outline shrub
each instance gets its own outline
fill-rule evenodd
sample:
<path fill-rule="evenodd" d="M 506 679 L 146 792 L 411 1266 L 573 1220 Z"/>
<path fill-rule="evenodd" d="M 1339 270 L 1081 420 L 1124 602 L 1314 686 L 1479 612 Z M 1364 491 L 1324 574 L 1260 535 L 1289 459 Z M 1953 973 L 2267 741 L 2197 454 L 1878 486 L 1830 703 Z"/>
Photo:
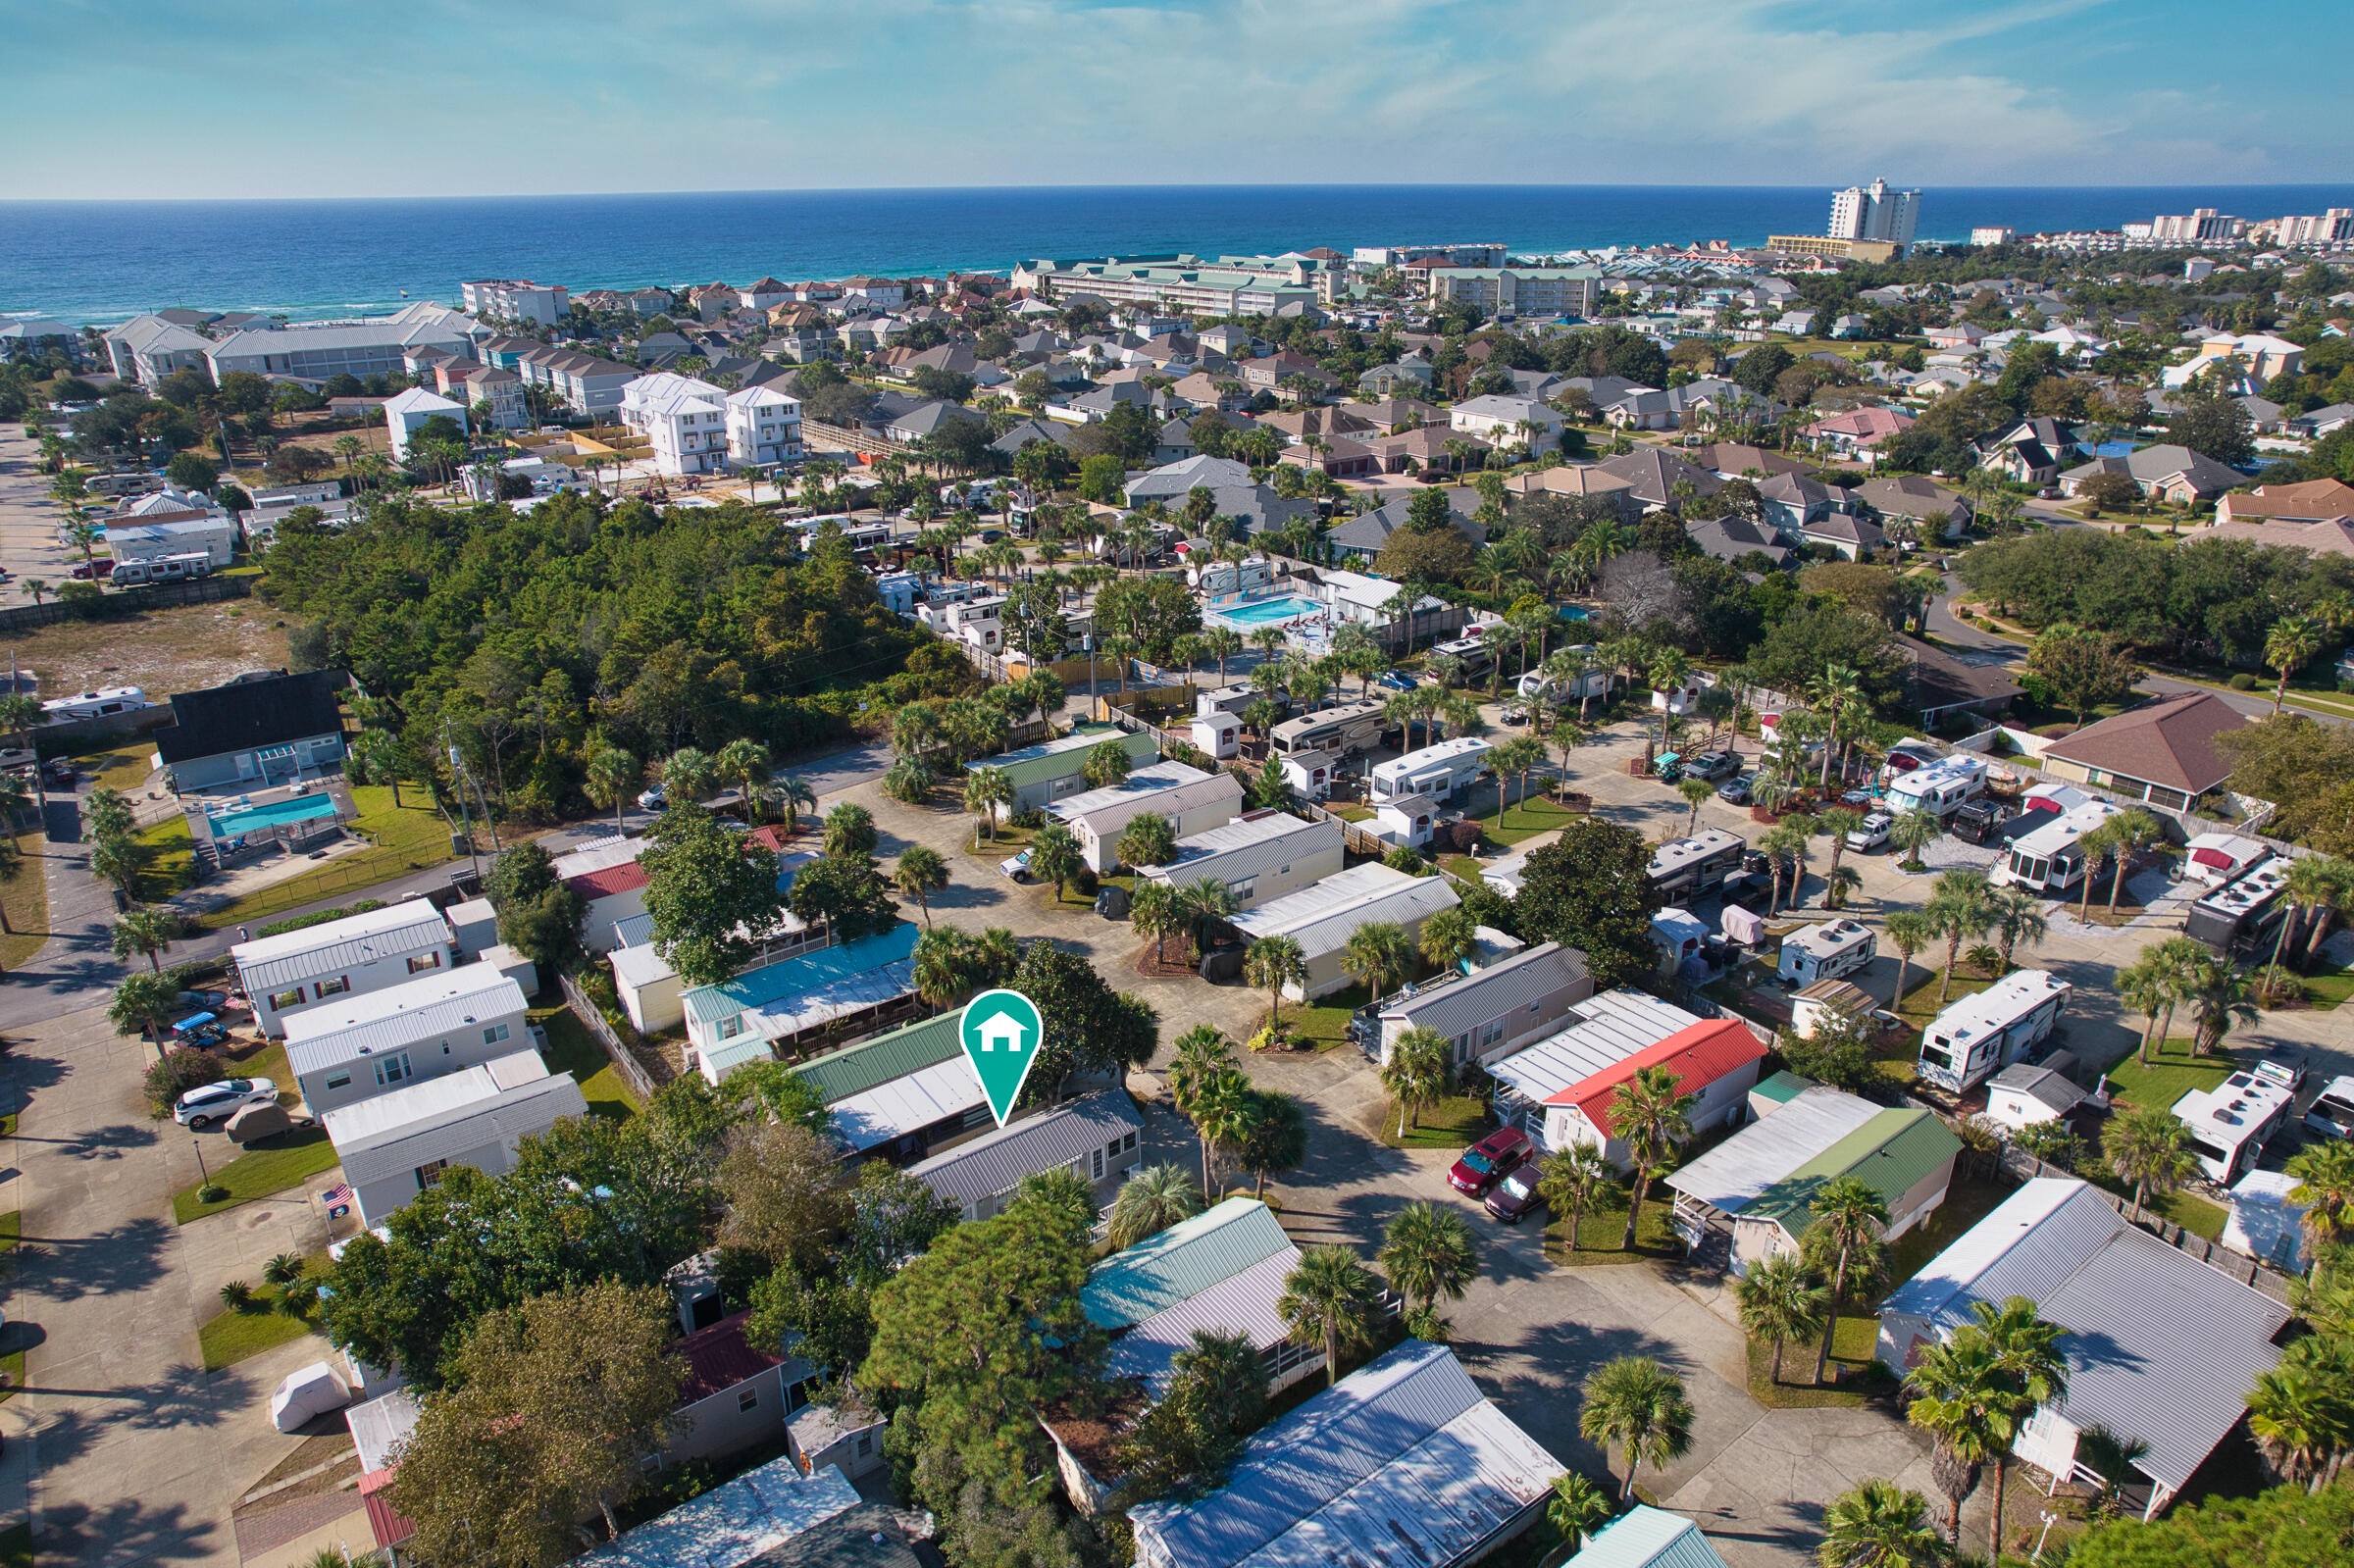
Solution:
<path fill-rule="evenodd" d="M 2249 673 L 2241 672 L 2230 677 L 2228 683 L 2231 689 L 2238 691 L 2249 691 L 2254 689 L 2257 683 L 2255 677 Z"/>
<path fill-rule="evenodd" d="M 1392 869 L 1419 876 L 1425 871 L 1426 863 L 1421 854 L 1411 846 L 1398 845 L 1382 855 L 1382 864 Z"/>
<path fill-rule="evenodd" d="M 1099 890 L 1100 883 L 1098 876 L 1091 868 L 1081 867 L 1072 880 L 1072 888 L 1081 896 L 1092 899 Z"/>
<path fill-rule="evenodd" d="M 179 1097 L 193 1087 L 220 1081 L 229 1075 L 221 1061 L 207 1052 L 187 1046 L 178 1046 L 148 1067 L 143 1081 L 151 1114 L 158 1117 L 169 1114 Z"/>
<path fill-rule="evenodd" d="M 1010 816 L 1007 820 L 1010 827 L 1027 831 L 1037 831 L 1046 825 L 1046 815 L 1042 807 L 1033 807 Z"/>
<path fill-rule="evenodd" d="M 242 1312 L 249 1309 L 254 1299 L 254 1290 L 248 1282 L 233 1280 L 220 1287 L 219 1298 L 228 1310 Z"/>
<path fill-rule="evenodd" d="M 227 1188 L 218 1184 L 209 1183 L 198 1189 L 198 1202 L 209 1205 L 225 1201 L 231 1195 Z"/>
<path fill-rule="evenodd" d="M 278 1312 L 286 1317 L 299 1320 L 304 1318 L 317 1299 L 318 1286 L 303 1280 L 286 1287 L 276 1302 Z"/>
<path fill-rule="evenodd" d="M 269 1285 L 283 1288 L 302 1278 L 304 1267 L 301 1257 L 290 1253 L 281 1253 L 270 1259 L 263 1271 L 263 1279 Z"/>

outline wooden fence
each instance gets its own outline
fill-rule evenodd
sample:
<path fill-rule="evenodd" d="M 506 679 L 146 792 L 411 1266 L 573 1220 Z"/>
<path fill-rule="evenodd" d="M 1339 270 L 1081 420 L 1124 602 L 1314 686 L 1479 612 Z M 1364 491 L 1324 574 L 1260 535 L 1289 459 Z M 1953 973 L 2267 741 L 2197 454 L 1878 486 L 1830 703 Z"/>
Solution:
<path fill-rule="evenodd" d="M 572 975 L 560 972 L 557 978 L 569 1009 L 599 1042 L 621 1078 L 642 1101 L 650 1102 L 656 1087 L 652 1076 L 592 1000 L 586 993 Z"/>
<path fill-rule="evenodd" d="M 212 576 L 170 582 L 154 583 L 104 592 L 92 620 L 103 620 L 148 610 L 238 599 L 250 596 L 255 579 L 250 576 Z M 38 605 L 28 604 L 0 609 L 0 632 L 23 632 L 63 622 L 85 619 L 85 610 L 51 599 Z"/>
<path fill-rule="evenodd" d="M 876 457 L 908 454 L 913 448 L 866 432 L 804 418 L 802 424 L 804 445 L 811 451 L 843 451 Z"/>
<path fill-rule="evenodd" d="M 2135 1215 L 2129 1198 L 2095 1185 L 2093 1189 L 2112 1208 L 2130 1222 L 2141 1224 L 2166 1242 L 2277 1301 L 2287 1301 L 2290 1278 L 2257 1259 L 2216 1243 L 2144 1211 Z M 2005 1145 L 1997 1161 L 2001 1174 L 2021 1183 L 2037 1178 L 2080 1180 L 2074 1172 L 2053 1167 L 2015 1145 Z"/>

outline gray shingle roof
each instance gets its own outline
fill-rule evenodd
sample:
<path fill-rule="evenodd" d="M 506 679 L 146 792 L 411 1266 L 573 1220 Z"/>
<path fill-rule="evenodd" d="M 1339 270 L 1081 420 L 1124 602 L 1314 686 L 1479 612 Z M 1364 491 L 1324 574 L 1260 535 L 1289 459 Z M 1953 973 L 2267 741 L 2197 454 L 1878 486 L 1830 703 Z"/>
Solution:
<path fill-rule="evenodd" d="M 1206 875 L 1230 885 L 1255 876 L 1271 866 L 1282 865 L 1342 846 L 1343 834 L 1338 821 L 1328 818 L 1311 823 L 1282 812 L 1254 813 L 1178 840 L 1179 859 L 1167 866 L 1143 868 L 1145 875 L 1182 887 Z"/>
<path fill-rule="evenodd" d="M 1026 1176 L 1065 1166 L 1128 1132 L 1142 1130 L 1142 1118 L 1123 1090 L 1107 1089 L 1020 1120 L 910 1167 L 909 1172 L 941 1196 L 963 1204 L 990 1198 L 1014 1187 Z"/>

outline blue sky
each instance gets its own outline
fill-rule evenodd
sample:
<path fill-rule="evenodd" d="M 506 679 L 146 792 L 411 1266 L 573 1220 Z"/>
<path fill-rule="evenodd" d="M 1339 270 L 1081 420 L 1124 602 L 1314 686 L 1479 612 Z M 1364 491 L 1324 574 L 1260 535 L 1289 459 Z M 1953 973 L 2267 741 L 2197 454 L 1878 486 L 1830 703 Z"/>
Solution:
<path fill-rule="evenodd" d="M 712 0 L 648 6 L 638 0 L 414 0 L 394 6 L 259 0 L 0 0 L 12 115 L 0 197 L 328 196 L 841 186 L 1284 182 L 1842 183 L 1879 174 L 1908 184 L 2258 183 L 2344 178 L 2340 78 L 2354 8 L 2313 0 L 2073 0 L 2018 5 L 1658 0 Z"/>

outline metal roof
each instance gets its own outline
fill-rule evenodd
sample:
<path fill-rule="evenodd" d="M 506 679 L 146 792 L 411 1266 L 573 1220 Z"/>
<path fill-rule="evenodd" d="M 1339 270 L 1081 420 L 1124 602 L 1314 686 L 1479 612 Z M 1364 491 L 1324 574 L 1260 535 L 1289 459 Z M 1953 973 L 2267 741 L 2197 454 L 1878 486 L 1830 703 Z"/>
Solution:
<path fill-rule="evenodd" d="M 1118 822 L 1140 810 L 1151 797 L 1178 787 L 1223 778 L 1239 790 L 1240 783 L 1228 774 L 1213 775 L 1176 760 L 1159 760 L 1136 768 L 1117 784 L 1090 789 L 1055 802 L 1048 808 L 1049 815 L 1068 823 L 1109 811 Z"/>
<path fill-rule="evenodd" d="M 816 996 L 868 977 L 911 970 L 911 956 L 919 928 L 903 922 L 891 931 L 770 965 L 716 985 L 691 987 L 684 992 L 683 1003 L 689 1020 L 710 1023 L 742 1013 L 771 1015 L 788 1024 Z M 887 986 L 874 1000 L 906 993 L 912 984 L 901 974 L 895 988 Z"/>
<path fill-rule="evenodd" d="M 2089 1096 L 2084 1090 L 2064 1075 L 2047 1067 L 2016 1063 L 1995 1074 L 1988 1087 L 2013 1090 L 2033 1099 L 2056 1113 L 2065 1114 Z"/>
<path fill-rule="evenodd" d="M 1179 1303 L 1146 1318 L 1110 1344 L 1104 1368 L 1111 1378 L 1137 1378 L 1148 1384 L 1156 1399 L 1164 1392 L 1175 1354 L 1190 1348 L 1196 1332 L 1245 1335 L 1259 1351 L 1288 1340 L 1291 1330 L 1274 1306 L 1303 1256 L 1297 1245 L 1289 1245 Z"/>
<path fill-rule="evenodd" d="M 322 1119 L 338 1157 L 345 1181 L 355 1187 L 413 1171 L 434 1161 L 456 1159 L 518 1138 L 545 1133 L 559 1119 L 587 1115 L 587 1103 L 577 1083 L 569 1075 L 551 1074 L 508 1087 L 485 1064 L 325 1113 Z"/>
<path fill-rule="evenodd" d="M 237 943 L 230 951 L 248 994 L 262 995 L 285 985 L 363 966 L 384 957 L 414 953 L 452 942 L 446 920 L 429 901 L 421 897 L 282 935 Z"/>
<path fill-rule="evenodd" d="M 1419 991 L 1384 1007 L 1381 1017 L 1401 1019 L 1410 1027 L 1427 1027 L 1450 1038 L 1503 1015 L 1540 1004 L 1544 998 L 1590 983 L 1583 953 L 1550 941 L 1523 950 L 1472 974 Z"/>
<path fill-rule="evenodd" d="M 1299 942 L 1305 960 L 1341 950 L 1357 929 L 1374 921 L 1409 925 L 1459 902 L 1446 877 L 1418 878 L 1370 861 L 1234 917 L 1232 924 L 1249 937 L 1287 934 Z"/>
<path fill-rule="evenodd" d="M 1563 1568 L 1725 1568 L 1724 1561 L 1691 1519 L 1645 1505 L 1638 1505 L 1590 1537 L 1583 1547 L 1567 1561 Z"/>
<path fill-rule="evenodd" d="M 2278 1361 L 2273 1338 L 2290 1315 L 2285 1306 L 2124 1221 L 2099 1191 L 2074 1179 L 2030 1180 L 1885 1300 L 1882 1314 L 1921 1319 L 1945 1335 L 1970 1320 L 1971 1305 L 2020 1295 L 2037 1301 L 2042 1318 L 2065 1327 L 2070 1384 L 2061 1411 L 2077 1428 L 2099 1423 L 2150 1445 L 2136 1468 L 2178 1491 L 2239 1418 L 2253 1381 Z"/>
<path fill-rule="evenodd" d="M 479 963 L 435 971 L 385 988 L 289 1014 L 285 1019 L 288 1068 L 298 1077 L 382 1051 L 395 1051 L 468 1030 L 486 1020 L 514 1021 L 527 1012 L 528 1000 L 517 983 L 490 964 Z"/>
<path fill-rule="evenodd" d="M 1456 1561 L 1546 1495 L 1563 1467 L 1485 1398 L 1448 1348 L 1409 1340 L 1266 1428 L 1251 1440 L 1220 1489 L 1190 1504 L 1152 1503 L 1132 1509 L 1141 1568 L 1378 1568 L 1397 1563 L 1443 1565 Z"/>
<path fill-rule="evenodd" d="M 1558 1033 L 1489 1065 L 1492 1077 L 1537 1103 L 1701 1021 L 1693 1014 L 1634 988 L 1621 986 L 1576 1003 L 1572 1022 Z"/>
<path fill-rule="evenodd" d="M 1897 1201 L 1940 1166 L 1949 1164 L 1961 1149 L 1960 1138 L 1931 1112 L 1919 1109 L 1887 1109 L 1876 1115 L 1761 1192 L 1741 1217 L 1777 1224 L 1794 1239 L 1802 1237 L 1815 1221 L 1810 1204 L 1823 1186 L 1838 1177 L 1855 1176 L 1869 1185 L 1894 1211 Z"/>
<path fill-rule="evenodd" d="M 960 1202 L 976 1202 L 1008 1190 L 1029 1175 L 1063 1167 L 1104 1146 L 1109 1139 L 1143 1128 L 1143 1119 L 1123 1089 L 1105 1089 L 1012 1123 L 910 1167 L 909 1174 L 924 1182 L 936 1194 Z"/>
<path fill-rule="evenodd" d="M 959 1013 L 951 1012 L 904 1026 L 870 1039 L 795 1064 L 794 1073 L 816 1086 L 829 1105 L 907 1075 L 962 1055 Z"/>
<path fill-rule="evenodd" d="M 1740 1068 L 1762 1060 L 1768 1046 L 1740 1019 L 1702 1020 L 1549 1097 L 1547 1104 L 1575 1105 L 1589 1124 L 1606 1137 L 1613 1136 L 1612 1109 L 1619 1089 L 1640 1071 L 1657 1066 L 1668 1070 L 1681 1092 L 1695 1095 Z"/>
<path fill-rule="evenodd" d="M 619 1540 L 574 1560 L 583 1568 L 745 1568 L 797 1537 L 859 1505 L 861 1500 L 855 1488 L 832 1464 L 804 1477 L 790 1454 L 753 1469 L 624 1534 Z"/>
<path fill-rule="evenodd" d="M 1340 822 L 1330 818 L 1309 822 L 1279 811 L 1251 814 L 1177 840 L 1178 860 L 1166 866 L 1142 868 L 1142 874 L 1182 887 L 1206 875 L 1228 885 L 1254 877 L 1269 867 L 1289 864 L 1320 854 L 1340 852 L 1344 840 Z"/>
<path fill-rule="evenodd" d="M 1108 724 L 1077 727 L 1067 735 L 994 757 L 978 759 L 966 765 L 969 772 L 991 767 L 1003 771 L 1016 788 L 1076 773 L 1083 767 L 1086 751 L 1105 739 L 1119 740 L 1134 762 L 1143 762 L 1157 754 L 1156 742 L 1148 731 L 1126 732 Z"/>
<path fill-rule="evenodd" d="M 1095 1264 L 1081 1300 L 1089 1320 L 1108 1330 L 1131 1326 L 1181 1303 L 1292 1245 L 1272 1211 L 1255 1199 L 1238 1195 Z"/>
<path fill-rule="evenodd" d="M 1876 1116 L 1881 1108 L 1860 1097 L 1821 1086 L 1810 1085 L 1792 1100 L 1664 1178 L 1671 1189 L 1727 1214 L 1740 1213 L 1767 1188 Z"/>
<path fill-rule="evenodd" d="M 1754 1096 L 1761 1096 L 1778 1106 L 1787 1104 L 1813 1086 L 1810 1082 L 1786 1070 L 1780 1070 L 1764 1079 L 1749 1091 Z"/>

